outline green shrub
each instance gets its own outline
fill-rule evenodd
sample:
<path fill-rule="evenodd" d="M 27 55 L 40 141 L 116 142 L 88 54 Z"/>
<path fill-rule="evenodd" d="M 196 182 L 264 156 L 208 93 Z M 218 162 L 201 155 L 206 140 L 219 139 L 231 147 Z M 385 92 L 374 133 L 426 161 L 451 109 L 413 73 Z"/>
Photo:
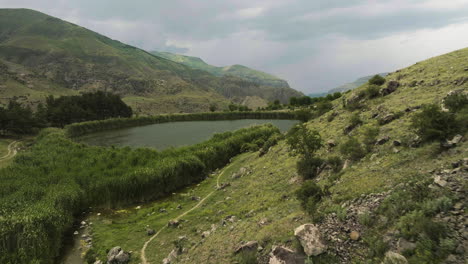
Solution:
<path fill-rule="evenodd" d="M 368 85 L 364 92 L 366 98 L 371 99 L 378 97 L 380 94 L 380 87 L 378 85 L 372 84 L 370 85 Z"/>
<path fill-rule="evenodd" d="M 379 127 L 369 126 L 365 128 L 363 132 L 363 139 L 362 141 L 366 148 L 366 152 L 370 152 L 375 144 L 376 141 L 379 134 Z"/>
<path fill-rule="evenodd" d="M 374 85 L 379 85 L 377 86 L 383 85 L 386 81 L 387 80 L 383 77 L 379 75 L 376 75 L 372 77 L 368 82 L 369 84 Z"/>
<path fill-rule="evenodd" d="M 323 141 L 319 133 L 315 130 L 309 130 L 305 124 L 299 124 L 290 129 L 287 135 L 287 142 L 290 147 L 300 154 L 308 157 L 312 157 L 316 151 L 320 149 L 323 145 Z"/>
<path fill-rule="evenodd" d="M 359 114 L 357 113 L 356 113 L 352 115 L 350 119 L 350 126 L 355 127 L 356 127 L 362 124 L 364 122 L 361 119 Z"/>
<path fill-rule="evenodd" d="M 326 113 L 332 109 L 333 108 L 333 104 L 330 101 L 326 100 L 325 101 L 321 101 L 317 103 L 316 102 L 315 109 L 317 113 L 317 116 L 320 116 Z"/>
<path fill-rule="evenodd" d="M 340 145 L 339 149 L 341 154 L 347 158 L 352 160 L 357 161 L 364 157 L 366 154 L 366 152 L 359 141 L 354 137 L 349 137 L 346 141 L 341 144 Z"/>
<path fill-rule="evenodd" d="M 306 109 L 301 109 L 294 112 L 295 119 L 296 119 L 302 122 L 306 122 L 310 120 L 312 117 L 313 116 L 310 110 Z"/>
<path fill-rule="evenodd" d="M 426 200 L 422 205 L 422 209 L 425 215 L 430 216 L 432 216 L 440 212 L 445 212 L 449 210 L 452 206 L 452 201 L 449 197 L 444 196 L 433 200 L 434 199 Z"/>
<path fill-rule="evenodd" d="M 308 213 L 312 215 L 315 213 L 317 206 L 318 202 L 322 199 L 323 193 L 320 187 L 314 181 L 310 180 L 306 181 L 305 181 L 303 185 L 296 191 L 296 196 L 299 201 L 300 201 L 301 205 Z"/>
<path fill-rule="evenodd" d="M 373 260 L 377 261 L 371 263 L 380 263 L 380 261 L 379 261 L 384 255 L 387 251 L 389 247 L 388 244 L 383 241 L 381 234 L 377 233 L 378 234 L 371 234 L 363 237 L 364 244 L 365 243 L 368 247 L 369 251 L 368 252 L 368 258 L 372 260 Z"/>
<path fill-rule="evenodd" d="M 297 171 L 300 176 L 302 176 L 302 178 L 306 180 L 315 178 L 318 174 L 319 173 L 324 162 L 322 159 L 317 157 L 304 156 L 299 159 L 299 160 L 296 165 Z"/>
<path fill-rule="evenodd" d="M 374 219 L 370 213 L 369 212 L 365 212 L 365 213 L 359 215 L 358 218 L 359 223 L 368 227 L 371 227 L 374 223 Z"/>
<path fill-rule="evenodd" d="M 460 92 L 458 93 L 454 93 L 448 96 L 444 99 L 444 104 L 447 109 L 452 112 L 457 112 L 463 109 L 468 107 L 468 94 L 467 94 Z"/>
<path fill-rule="evenodd" d="M 446 229 L 444 225 L 440 223 L 436 223 L 426 216 L 425 216 L 423 212 L 418 210 L 415 210 L 401 217 L 398 221 L 396 225 L 401 234 L 404 238 L 412 240 L 417 238 L 422 235 L 426 236 L 434 241 L 439 241 L 439 239 L 444 237 L 446 233 Z"/>
<path fill-rule="evenodd" d="M 340 157 L 336 156 L 331 156 L 326 160 L 326 164 L 330 166 L 331 167 L 333 172 L 335 173 L 340 172 L 343 166 L 343 161 Z"/>
<path fill-rule="evenodd" d="M 459 125 L 458 125 L 454 114 L 442 111 L 438 105 L 431 104 L 424 106 L 422 112 L 415 114 L 412 119 L 412 127 L 415 131 L 418 136 L 424 141 L 443 140 L 452 136 L 457 133 L 459 129 Z"/>

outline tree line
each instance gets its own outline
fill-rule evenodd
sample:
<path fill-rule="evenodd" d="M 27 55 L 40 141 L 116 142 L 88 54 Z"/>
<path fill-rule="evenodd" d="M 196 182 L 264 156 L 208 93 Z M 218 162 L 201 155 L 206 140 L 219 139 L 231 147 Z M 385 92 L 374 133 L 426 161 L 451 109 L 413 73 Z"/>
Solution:
<path fill-rule="evenodd" d="M 40 103 L 34 113 L 29 106 L 24 106 L 16 101 L 10 101 L 6 107 L 0 107 L 0 134 L 29 134 L 34 132 L 41 128 L 52 126 L 55 127 L 62 127 L 68 124 L 79 122 L 94 120 L 101 120 L 118 117 L 131 117 L 133 113 L 132 109 L 121 100 L 120 96 L 110 93 L 99 91 L 92 93 L 85 93 L 81 95 L 73 96 L 64 96 L 57 98 L 50 96 L 46 98 L 45 104 Z"/>

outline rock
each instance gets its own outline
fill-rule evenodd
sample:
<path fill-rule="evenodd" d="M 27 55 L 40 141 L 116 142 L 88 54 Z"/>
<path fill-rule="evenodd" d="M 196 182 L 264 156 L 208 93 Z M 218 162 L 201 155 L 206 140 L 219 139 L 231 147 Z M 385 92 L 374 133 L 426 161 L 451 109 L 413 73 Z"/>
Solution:
<path fill-rule="evenodd" d="M 206 237 L 210 236 L 211 232 L 209 231 L 204 231 L 201 236 L 203 238 L 208 238 Z"/>
<path fill-rule="evenodd" d="M 391 122 L 396 119 L 396 116 L 393 114 L 388 114 L 386 115 L 382 118 L 379 120 L 379 123 L 383 125 L 383 124 L 387 124 Z"/>
<path fill-rule="evenodd" d="M 182 206 L 179 204 L 177 207 L 177 209 L 182 209 Z"/>
<path fill-rule="evenodd" d="M 346 135 L 348 134 L 357 126 L 353 125 L 347 125 L 349 126 L 345 127 L 343 131 L 345 135 L 346 133 Z"/>
<path fill-rule="evenodd" d="M 141 209 L 141 206 L 138 206 L 134 208 L 137 210 Z"/>
<path fill-rule="evenodd" d="M 327 142 L 327 146 L 330 148 L 332 148 L 336 146 L 336 142 L 333 140 L 328 140 Z"/>
<path fill-rule="evenodd" d="M 397 140 L 394 140 L 393 142 L 393 146 L 401 146 L 401 141 Z"/>
<path fill-rule="evenodd" d="M 87 223 L 85 221 L 81 221 L 80 225 L 81 223 L 81 226 L 85 226 Z"/>
<path fill-rule="evenodd" d="M 162 213 L 166 213 L 168 211 L 166 209 L 162 208 L 158 210 L 160 211 L 158 212 Z"/>
<path fill-rule="evenodd" d="M 401 151 L 395 147 L 391 150 L 395 153 L 399 153 Z"/>
<path fill-rule="evenodd" d="M 408 264 L 408 263 L 407 259 L 403 256 L 397 253 L 389 251 L 385 255 L 385 257 L 382 263 L 383 264 Z"/>
<path fill-rule="evenodd" d="M 219 190 L 221 190 L 226 188 L 232 185 L 229 183 L 222 183 L 221 185 L 216 188 Z"/>
<path fill-rule="evenodd" d="M 406 251 L 414 251 L 412 250 L 416 249 L 416 244 L 408 241 L 406 239 L 402 238 L 400 238 L 397 243 L 397 247 L 398 253 L 402 253 Z"/>
<path fill-rule="evenodd" d="M 118 246 L 113 248 L 108 252 L 107 259 L 108 257 L 107 262 L 109 264 L 127 264 L 130 260 L 130 254 L 127 252 L 126 252 L 119 247 Z"/>
<path fill-rule="evenodd" d="M 348 168 L 350 164 L 351 163 L 349 159 L 346 159 L 343 164 L 342 170 L 344 170 Z"/>
<path fill-rule="evenodd" d="M 447 258 L 444 263 L 448 263 L 446 264 L 453 263 L 458 263 L 457 258 L 455 255 L 451 254 L 447 257 Z"/>
<path fill-rule="evenodd" d="M 376 144 L 378 145 L 382 145 L 389 141 L 390 137 L 388 136 L 384 136 L 384 137 L 377 139 Z"/>
<path fill-rule="evenodd" d="M 104 263 L 100 260 L 96 260 L 93 264 L 102 264 Z"/>
<path fill-rule="evenodd" d="M 444 148 L 451 148 L 455 147 L 462 141 L 463 137 L 462 135 L 457 134 L 450 140 L 446 140 L 440 145 Z"/>
<path fill-rule="evenodd" d="M 241 252 L 248 251 L 253 251 L 257 250 L 258 244 L 258 242 L 256 241 L 251 241 L 247 242 L 238 247 L 235 251 L 236 254 Z"/>
<path fill-rule="evenodd" d="M 316 256 L 321 254 L 325 252 L 327 247 L 325 245 L 318 228 L 312 224 L 304 224 L 295 229 L 294 233 L 296 237 L 300 242 L 304 249 L 304 252 L 309 256 Z"/>
<path fill-rule="evenodd" d="M 194 196 L 193 197 L 192 195 L 191 200 L 195 201 L 199 201 L 200 199 L 200 197 Z"/>
<path fill-rule="evenodd" d="M 74 235 L 78 235 L 79 233 L 80 232 L 76 231 L 72 234 Z"/>
<path fill-rule="evenodd" d="M 442 178 L 440 175 L 438 175 L 434 177 L 434 183 L 435 183 L 441 187 L 445 187 L 447 185 L 447 181 L 443 179 Z"/>
<path fill-rule="evenodd" d="M 180 223 L 178 220 L 170 220 L 168 223 L 168 227 L 178 227 Z"/>
<path fill-rule="evenodd" d="M 305 257 L 297 253 L 292 250 L 282 246 L 274 246 L 271 253 L 268 255 L 270 255 L 269 264 L 301 264 L 305 263 Z"/>
<path fill-rule="evenodd" d="M 155 230 L 153 229 L 147 228 L 146 231 L 147 235 L 150 236 L 154 235 L 155 234 Z"/>
<path fill-rule="evenodd" d="M 359 240 L 360 236 L 360 233 L 356 231 L 352 231 L 350 234 L 350 239 L 354 240 L 355 241 Z"/>
<path fill-rule="evenodd" d="M 396 81 L 389 81 L 386 88 L 382 88 L 380 91 L 380 94 L 383 96 L 389 95 L 390 94 L 396 91 L 396 90 L 400 85 L 400 83 Z"/>
<path fill-rule="evenodd" d="M 269 222 L 270 221 L 266 218 L 263 218 L 257 223 L 262 226 L 264 225 L 267 225 Z"/>

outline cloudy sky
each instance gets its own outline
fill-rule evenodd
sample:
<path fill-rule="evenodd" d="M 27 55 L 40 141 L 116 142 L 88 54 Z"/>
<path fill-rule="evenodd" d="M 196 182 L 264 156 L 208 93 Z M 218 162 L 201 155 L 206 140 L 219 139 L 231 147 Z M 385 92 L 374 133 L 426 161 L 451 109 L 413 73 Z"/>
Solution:
<path fill-rule="evenodd" d="M 126 43 L 148 50 L 163 50 L 201 57 L 208 63 L 219 66 L 241 64 L 272 73 L 289 81 L 292 87 L 307 93 L 324 91 L 362 76 L 391 71 L 408 66 L 418 61 L 468 46 L 468 0 L 132 0 L 0 0 L 0 7 L 9 8 L 17 7 L 32 8 L 80 25 Z"/>

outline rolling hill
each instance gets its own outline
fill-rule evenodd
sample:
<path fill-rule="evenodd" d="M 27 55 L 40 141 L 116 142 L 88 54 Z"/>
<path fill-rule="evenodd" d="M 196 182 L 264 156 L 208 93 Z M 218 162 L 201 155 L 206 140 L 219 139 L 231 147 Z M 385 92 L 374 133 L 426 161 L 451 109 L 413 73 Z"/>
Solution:
<path fill-rule="evenodd" d="M 211 104 L 217 104 L 219 109 L 223 109 L 231 101 L 241 103 L 248 96 L 260 97 L 265 102 L 278 99 L 284 102 L 291 96 L 296 96 L 300 93 L 288 87 L 280 88 L 260 85 L 234 76 L 217 77 L 206 71 L 194 69 L 179 63 L 153 55 L 145 51 L 109 38 L 79 26 L 33 10 L 25 9 L 0 9 L 0 103 L 5 103 L 13 98 L 33 106 L 49 95 L 69 95 L 86 91 L 105 90 L 119 94 L 137 113 L 146 114 L 177 112 L 188 112 L 207 111 Z"/>
<path fill-rule="evenodd" d="M 241 65 L 234 65 L 222 67 L 218 67 L 208 64 L 200 58 L 196 57 L 181 55 L 168 52 L 164 52 L 152 51 L 151 53 L 157 56 L 165 58 L 173 61 L 179 63 L 186 65 L 194 69 L 198 69 L 206 71 L 214 75 L 219 76 L 231 75 L 237 77 L 262 85 L 266 86 L 277 87 L 281 88 L 290 87 L 287 81 L 280 79 L 270 74 L 249 68 L 245 66 Z"/>
<path fill-rule="evenodd" d="M 375 75 L 370 75 L 372 76 L 367 76 L 359 78 L 356 80 L 352 82 L 341 85 L 330 90 L 327 92 L 330 94 L 337 92 L 343 92 L 357 88 L 365 83 Z M 389 74 L 387 73 L 379 73 L 378 75 L 384 77 Z"/>

